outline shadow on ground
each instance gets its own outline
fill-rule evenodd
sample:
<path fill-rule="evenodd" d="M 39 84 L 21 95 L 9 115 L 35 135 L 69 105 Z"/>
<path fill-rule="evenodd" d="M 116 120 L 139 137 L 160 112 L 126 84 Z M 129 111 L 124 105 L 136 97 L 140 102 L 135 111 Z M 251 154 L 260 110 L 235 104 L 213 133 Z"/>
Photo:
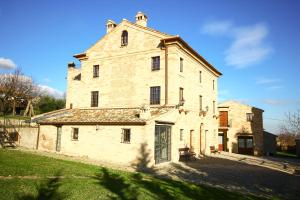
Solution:
<path fill-rule="evenodd" d="M 62 173 L 58 172 L 53 176 L 53 178 L 48 179 L 44 182 L 43 182 L 38 186 L 37 187 L 37 196 L 33 195 L 32 194 L 28 195 L 19 196 L 18 199 L 23 200 L 61 200 L 66 198 L 66 196 L 65 194 L 58 191 L 58 190 L 61 185 L 60 180 L 61 182 L 61 174 Z"/>
<path fill-rule="evenodd" d="M 239 191 L 268 197 L 277 196 L 284 199 L 299 199 L 300 183 L 300 177 L 282 172 L 257 166 L 219 158 L 205 157 L 194 161 L 183 163 L 173 163 L 160 173 L 162 173 L 171 177 L 179 177 L 177 178 L 197 183 L 215 186 L 233 191 Z"/>

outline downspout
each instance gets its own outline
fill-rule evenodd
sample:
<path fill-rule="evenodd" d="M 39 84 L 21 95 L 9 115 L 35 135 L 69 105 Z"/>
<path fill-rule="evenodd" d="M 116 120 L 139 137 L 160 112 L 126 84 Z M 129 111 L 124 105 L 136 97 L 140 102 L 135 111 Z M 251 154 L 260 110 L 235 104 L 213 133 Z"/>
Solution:
<path fill-rule="evenodd" d="M 38 130 L 37 139 L 36 146 L 36 150 L 38 150 L 39 144 L 40 130 L 40 124 L 38 124 Z"/>
<path fill-rule="evenodd" d="M 168 48 L 165 43 L 165 41 L 163 41 L 165 53 L 165 106 L 168 105 Z"/>

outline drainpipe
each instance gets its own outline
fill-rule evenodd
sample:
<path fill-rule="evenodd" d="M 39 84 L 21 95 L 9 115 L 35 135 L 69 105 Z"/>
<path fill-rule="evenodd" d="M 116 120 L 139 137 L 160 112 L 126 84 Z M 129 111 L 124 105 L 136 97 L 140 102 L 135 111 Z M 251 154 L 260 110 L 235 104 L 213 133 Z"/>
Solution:
<path fill-rule="evenodd" d="M 165 53 L 165 107 L 168 103 L 168 48 L 165 43 L 165 41 L 163 41 Z"/>
<path fill-rule="evenodd" d="M 36 150 L 38 150 L 39 143 L 40 131 L 40 126 L 38 123 L 38 130 L 37 139 L 36 146 Z"/>

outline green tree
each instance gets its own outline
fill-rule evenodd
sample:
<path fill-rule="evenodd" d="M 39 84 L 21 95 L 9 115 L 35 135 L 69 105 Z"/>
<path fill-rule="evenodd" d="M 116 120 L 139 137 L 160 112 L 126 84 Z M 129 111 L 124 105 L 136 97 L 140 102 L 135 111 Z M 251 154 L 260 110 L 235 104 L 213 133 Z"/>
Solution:
<path fill-rule="evenodd" d="M 57 99 L 51 96 L 47 95 L 46 96 L 42 96 L 37 104 L 36 103 L 35 110 L 37 114 L 40 114 L 52 111 L 57 110 L 64 108 L 65 108 L 65 99 Z"/>

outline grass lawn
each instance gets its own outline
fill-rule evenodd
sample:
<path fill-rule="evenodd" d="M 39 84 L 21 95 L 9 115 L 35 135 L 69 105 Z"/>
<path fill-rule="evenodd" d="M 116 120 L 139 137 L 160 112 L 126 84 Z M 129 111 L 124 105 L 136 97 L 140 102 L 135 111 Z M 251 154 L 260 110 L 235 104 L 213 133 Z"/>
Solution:
<path fill-rule="evenodd" d="M 176 199 L 206 199 L 210 200 L 217 199 L 244 199 L 262 199 L 254 196 L 246 196 L 242 194 L 230 192 L 223 190 L 205 186 L 201 186 L 185 182 L 166 179 L 159 179 L 147 174 L 119 171 L 72 161 L 61 160 L 15 150 L 8 150 L 0 149 L 0 179 L 0 199 L 10 200 L 11 199 L 22 199 L 26 200 L 35 199 L 53 199 L 57 200 L 62 199 L 119 199 L 123 200 L 136 199 L 165 199 L 169 200 Z"/>

